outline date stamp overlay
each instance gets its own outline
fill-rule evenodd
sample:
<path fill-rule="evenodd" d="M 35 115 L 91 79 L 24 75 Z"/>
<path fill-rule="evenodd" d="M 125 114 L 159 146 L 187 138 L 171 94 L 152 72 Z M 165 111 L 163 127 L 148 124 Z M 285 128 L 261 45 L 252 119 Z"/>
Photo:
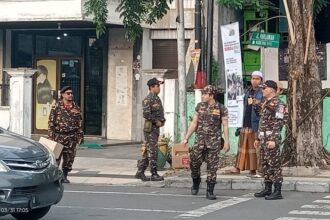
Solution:
<path fill-rule="evenodd" d="M 0 207 L 0 214 L 5 213 L 5 214 L 16 213 L 27 213 L 29 212 L 29 208 L 5 208 Z"/>

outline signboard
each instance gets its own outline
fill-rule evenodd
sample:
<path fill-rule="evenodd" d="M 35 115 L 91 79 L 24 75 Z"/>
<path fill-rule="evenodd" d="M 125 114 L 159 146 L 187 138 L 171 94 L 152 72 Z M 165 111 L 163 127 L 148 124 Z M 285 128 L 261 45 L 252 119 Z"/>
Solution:
<path fill-rule="evenodd" d="M 229 122 L 229 127 L 242 127 L 243 117 L 243 95 L 244 97 L 243 90 L 242 65 L 240 39 L 238 22 L 232 24 L 221 26 L 221 33 L 223 46 L 224 58 L 225 69 L 226 79 L 226 93 Z"/>
<path fill-rule="evenodd" d="M 200 58 L 201 50 L 202 49 L 192 49 L 191 52 L 191 58 L 193 65 L 195 75 L 196 75 L 198 68 Z"/>
<path fill-rule="evenodd" d="M 267 47 L 271 47 L 278 48 L 279 46 L 279 44 L 280 34 L 269 33 L 259 32 L 252 32 L 251 41 L 250 39 L 251 45 L 253 45 Z"/>

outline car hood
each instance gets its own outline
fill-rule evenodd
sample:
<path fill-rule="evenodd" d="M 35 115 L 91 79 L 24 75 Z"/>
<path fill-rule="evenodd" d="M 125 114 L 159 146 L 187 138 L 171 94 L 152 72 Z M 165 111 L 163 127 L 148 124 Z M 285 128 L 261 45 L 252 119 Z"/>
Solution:
<path fill-rule="evenodd" d="M 26 159 L 40 157 L 44 157 L 49 154 L 48 153 L 47 149 L 40 144 L 32 140 L 22 136 L 6 131 L 0 129 L 0 160 L 17 159 Z"/>

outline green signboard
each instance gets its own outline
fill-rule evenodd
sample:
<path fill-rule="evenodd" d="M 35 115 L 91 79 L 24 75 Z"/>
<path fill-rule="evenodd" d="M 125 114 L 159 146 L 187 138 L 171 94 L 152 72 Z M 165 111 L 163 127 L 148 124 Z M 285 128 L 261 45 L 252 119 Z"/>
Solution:
<path fill-rule="evenodd" d="M 279 44 L 280 34 L 269 33 L 259 32 L 252 32 L 251 41 L 250 39 L 251 45 L 253 45 L 267 47 L 271 47 L 278 48 L 279 46 Z"/>

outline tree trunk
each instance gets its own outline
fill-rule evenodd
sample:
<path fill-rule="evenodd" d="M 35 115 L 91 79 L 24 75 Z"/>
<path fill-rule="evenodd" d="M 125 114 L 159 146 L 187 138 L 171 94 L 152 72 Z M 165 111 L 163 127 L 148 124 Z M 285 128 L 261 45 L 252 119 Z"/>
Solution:
<path fill-rule="evenodd" d="M 321 162 L 325 155 L 322 145 L 321 131 L 322 127 L 322 116 L 320 100 L 321 98 L 321 81 L 319 77 L 318 64 L 316 53 L 316 48 L 314 26 L 313 19 L 309 27 L 309 20 L 313 15 L 313 5 L 312 0 L 289 0 L 288 5 L 293 23 L 296 41 L 293 45 L 291 37 L 289 40 L 289 62 L 288 99 L 288 106 L 290 118 L 288 123 L 289 127 L 287 134 L 292 133 L 285 145 L 282 153 L 284 166 L 318 166 L 322 164 Z M 304 58 L 307 50 L 307 61 L 304 65 Z"/>

